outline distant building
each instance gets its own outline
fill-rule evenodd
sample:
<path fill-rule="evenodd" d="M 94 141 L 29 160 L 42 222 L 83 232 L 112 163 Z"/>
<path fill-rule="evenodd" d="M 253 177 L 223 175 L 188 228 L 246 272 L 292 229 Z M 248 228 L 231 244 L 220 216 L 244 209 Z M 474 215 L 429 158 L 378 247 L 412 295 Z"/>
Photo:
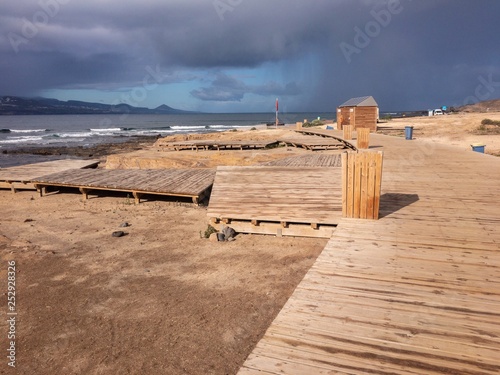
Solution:
<path fill-rule="evenodd" d="M 377 122 L 379 118 L 379 107 L 375 100 L 372 96 L 364 96 L 366 97 L 353 98 L 344 103 L 337 108 L 337 117 L 338 129 L 342 129 L 344 125 L 352 125 L 353 129 L 360 128 L 370 128 L 370 131 L 376 132 L 377 128 Z"/>

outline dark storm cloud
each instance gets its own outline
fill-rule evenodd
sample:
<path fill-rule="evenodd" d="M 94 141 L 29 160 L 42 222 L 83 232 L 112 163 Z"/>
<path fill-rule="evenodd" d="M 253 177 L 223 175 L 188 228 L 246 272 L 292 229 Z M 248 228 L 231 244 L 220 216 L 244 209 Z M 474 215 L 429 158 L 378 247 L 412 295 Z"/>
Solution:
<path fill-rule="evenodd" d="M 331 109 L 351 96 L 374 95 L 384 108 L 426 107 L 434 102 L 453 101 L 459 103 L 474 94 L 482 78 L 500 82 L 498 23 L 500 4 L 497 0 L 297 0 L 163 0 L 133 1 L 25 0 L 20 2 L 3 2 L 0 6 L 0 94 L 32 94 L 40 90 L 54 88 L 111 88 L 131 86 L 141 81 L 147 67 L 160 67 L 163 75 L 170 78 L 163 83 L 200 77 L 200 87 L 192 91 L 193 96 L 202 100 L 235 101 L 244 100 L 246 94 L 269 95 L 288 95 L 296 98 L 297 110 Z M 251 85 L 225 71 L 234 68 L 262 68 L 271 62 L 283 67 L 283 74 L 259 86 Z M 490 83 L 489 90 L 490 97 L 500 97 L 500 89 Z M 297 73 L 301 63 L 295 63 L 294 70 L 286 71 L 293 63 L 305 60 L 303 76 Z M 207 84 L 205 72 L 219 72 L 213 81 Z"/>
<path fill-rule="evenodd" d="M 286 85 L 282 85 L 276 82 L 269 82 L 264 85 L 258 85 L 254 86 L 246 84 L 242 81 L 222 73 L 218 73 L 215 79 L 211 82 L 210 86 L 191 91 L 192 96 L 205 101 L 241 101 L 246 94 L 253 94 L 267 96 L 292 96 L 300 94 L 300 90 L 295 82 L 287 83 Z"/>

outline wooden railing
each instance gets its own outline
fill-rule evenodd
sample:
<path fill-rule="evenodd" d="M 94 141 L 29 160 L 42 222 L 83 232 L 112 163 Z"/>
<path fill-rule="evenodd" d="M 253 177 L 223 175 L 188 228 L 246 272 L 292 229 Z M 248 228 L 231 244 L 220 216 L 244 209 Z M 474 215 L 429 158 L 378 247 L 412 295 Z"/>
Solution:
<path fill-rule="evenodd" d="M 342 205 L 343 217 L 348 218 L 373 219 L 378 220 L 379 214 L 383 157 L 383 152 L 346 152 L 342 154 Z"/>

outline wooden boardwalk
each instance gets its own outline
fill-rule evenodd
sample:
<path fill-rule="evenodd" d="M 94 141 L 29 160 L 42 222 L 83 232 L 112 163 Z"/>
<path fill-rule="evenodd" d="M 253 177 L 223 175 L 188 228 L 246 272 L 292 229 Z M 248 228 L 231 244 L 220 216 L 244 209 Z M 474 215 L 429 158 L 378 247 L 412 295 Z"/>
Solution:
<path fill-rule="evenodd" d="M 384 165 L 381 206 L 381 219 L 377 221 L 342 219 L 324 250 L 241 368 L 239 374 L 402 374 L 500 374 L 500 212 L 500 158 L 440 145 L 371 134 L 372 144 L 384 146 Z"/>
<path fill-rule="evenodd" d="M 158 148 L 164 150 L 173 150 L 177 151 L 186 150 L 193 150 L 197 151 L 202 150 L 206 151 L 211 150 L 225 150 L 230 149 L 235 150 L 258 149 L 263 149 L 271 146 L 277 144 L 277 141 L 228 141 L 206 140 L 195 140 L 191 141 L 165 142 L 158 141 L 157 145 Z"/>
<path fill-rule="evenodd" d="M 335 225 L 339 222 L 342 212 L 341 168 L 251 166 L 249 167 L 218 167 L 207 214 L 214 224 L 220 221 L 226 222 L 238 232 L 321 237 L 330 237 Z"/>
<path fill-rule="evenodd" d="M 332 138 L 318 137 L 308 136 L 298 134 L 280 138 L 279 141 L 287 145 L 299 148 L 303 148 L 311 151 L 326 150 L 342 150 L 347 148 L 345 142 L 338 141 Z"/>
<path fill-rule="evenodd" d="M 21 189 L 35 190 L 32 180 L 44 175 L 52 173 L 61 172 L 69 169 L 84 168 L 96 168 L 100 160 L 76 160 L 68 159 L 66 160 L 60 160 L 37 163 L 0 169 L 0 188 L 6 188 L 10 189 L 14 192 Z"/>
<path fill-rule="evenodd" d="M 321 154 L 316 153 L 310 154 L 302 155 L 280 159 L 269 162 L 261 164 L 267 166 L 272 166 L 305 167 L 341 167 L 341 153 L 333 154 Z"/>
<path fill-rule="evenodd" d="M 138 204 L 141 196 L 145 194 L 192 198 L 194 203 L 198 203 L 208 196 L 216 171 L 209 169 L 163 169 L 147 170 L 141 169 L 119 170 L 108 170 L 104 169 L 94 170 L 70 170 L 40 177 L 32 181 L 42 194 L 45 187 L 69 187 L 78 188 L 87 198 L 90 191 L 94 190 L 123 192 L 132 194 Z"/>
<path fill-rule="evenodd" d="M 344 139 L 343 138 L 343 133 L 342 131 L 311 128 L 309 129 L 295 130 L 299 134 L 309 136 L 319 137 L 332 139 L 344 144 L 344 149 L 350 149 L 355 151 L 357 149 L 353 143 Z"/>

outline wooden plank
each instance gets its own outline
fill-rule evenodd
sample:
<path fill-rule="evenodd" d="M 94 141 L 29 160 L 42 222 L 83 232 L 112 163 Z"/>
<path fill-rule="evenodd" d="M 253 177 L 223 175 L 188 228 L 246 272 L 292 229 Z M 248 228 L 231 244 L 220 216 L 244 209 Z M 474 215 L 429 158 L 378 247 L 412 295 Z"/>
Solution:
<path fill-rule="evenodd" d="M 344 125 L 343 128 L 343 138 L 348 141 L 351 140 L 352 140 L 352 134 L 353 126 L 351 125 Z"/>
<path fill-rule="evenodd" d="M 370 128 L 358 128 L 356 129 L 357 135 L 357 148 L 360 149 L 368 149 L 369 147 L 370 132 Z"/>
<path fill-rule="evenodd" d="M 289 223 L 287 222 L 285 227 L 281 222 L 254 221 L 236 220 L 231 220 L 227 223 L 216 223 L 212 220 L 210 224 L 220 231 L 223 224 L 229 225 L 238 233 L 243 233 L 260 234 L 280 236 L 306 237 L 317 238 L 330 238 L 333 234 L 335 230 L 335 225 L 318 225 L 315 229 L 309 225 L 293 223 Z"/>
<path fill-rule="evenodd" d="M 78 168 L 82 169 L 87 168 L 93 168 L 97 166 L 100 160 L 92 160 L 69 159 L 65 160 L 60 160 L 45 162 L 24 165 L 0 169 L 0 188 L 18 189 L 36 189 L 32 181 L 41 176 L 52 173 L 57 173 L 66 170 Z"/>

